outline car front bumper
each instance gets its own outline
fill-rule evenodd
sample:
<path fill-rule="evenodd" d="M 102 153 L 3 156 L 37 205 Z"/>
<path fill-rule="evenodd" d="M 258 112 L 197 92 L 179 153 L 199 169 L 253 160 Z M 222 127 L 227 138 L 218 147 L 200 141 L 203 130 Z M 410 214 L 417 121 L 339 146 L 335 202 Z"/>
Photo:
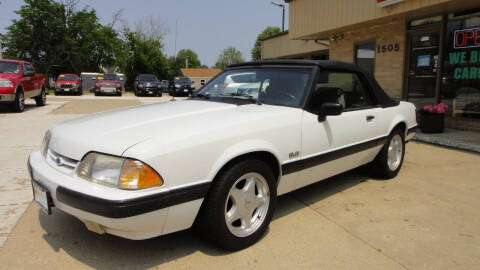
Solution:
<path fill-rule="evenodd" d="M 49 165 L 39 151 L 29 155 L 28 166 L 32 180 L 39 184 L 49 192 L 52 206 L 78 218 L 85 224 L 88 229 L 100 233 L 107 233 L 134 240 L 146 239 L 189 228 L 193 223 L 206 193 L 209 187 L 209 183 L 202 183 L 179 188 L 166 189 L 166 188 L 132 191 L 121 190 L 100 185 L 63 173 Z"/>
<path fill-rule="evenodd" d="M 0 102 L 11 102 L 15 101 L 15 94 L 0 94 Z"/>

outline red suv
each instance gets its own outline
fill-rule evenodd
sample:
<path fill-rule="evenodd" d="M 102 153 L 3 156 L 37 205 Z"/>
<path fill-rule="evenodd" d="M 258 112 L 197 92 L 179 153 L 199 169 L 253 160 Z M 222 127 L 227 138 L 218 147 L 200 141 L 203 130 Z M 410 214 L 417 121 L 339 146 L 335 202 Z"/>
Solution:
<path fill-rule="evenodd" d="M 122 85 L 120 80 L 116 74 L 99 74 L 95 83 L 95 96 L 98 96 L 104 94 L 108 94 L 120 96 L 122 95 Z"/>
<path fill-rule="evenodd" d="M 55 86 L 55 95 L 64 94 L 69 94 L 82 95 L 81 83 L 80 78 L 78 75 L 74 74 L 60 74 L 56 81 Z"/>

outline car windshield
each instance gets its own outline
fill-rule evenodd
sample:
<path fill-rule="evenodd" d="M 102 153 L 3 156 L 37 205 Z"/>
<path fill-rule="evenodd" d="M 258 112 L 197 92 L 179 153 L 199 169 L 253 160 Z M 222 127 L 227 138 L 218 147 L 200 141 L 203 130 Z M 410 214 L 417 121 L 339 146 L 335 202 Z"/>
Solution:
<path fill-rule="evenodd" d="M 147 74 L 141 74 L 143 75 L 139 75 L 139 80 L 142 81 L 156 81 L 158 80 L 156 76 L 155 75 Z"/>
<path fill-rule="evenodd" d="M 62 81 L 67 81 L 78 80 L 78 77 L 71 75 L 60 75 L 57 80 Z"/>
<path fill-rule="evenodd" d="M 19 68 L 19 64 L 15 62 L 0 61 L 0 73 L 6 73 L 15 74 L 19 74 L 20 72 Z"/>
<path fill-rule="evenodd" d="M 118 79 L 116 74 L 100 74 L 97 79 L 100 80 L 118 80 Z"/>
<path fill-rule="evenodd" d="M 299 107 L 301 104 L 312 74 L 312 70 L 308 68 L 254 68 L 250 69 L 239 69 L 227 70 L 208 83 L 197 93 L 196 97 L 204 97 L 210 99 L 237 99 L 248 100 L 273 105 Z"/>
<path fill-rule="evenodd" d="M 190 79 L 185 77 L 180 77 L 182 78 L 175 78 L 175 84 L 186 85 L 187 85 L 191 84 L 191 80 Z"/>

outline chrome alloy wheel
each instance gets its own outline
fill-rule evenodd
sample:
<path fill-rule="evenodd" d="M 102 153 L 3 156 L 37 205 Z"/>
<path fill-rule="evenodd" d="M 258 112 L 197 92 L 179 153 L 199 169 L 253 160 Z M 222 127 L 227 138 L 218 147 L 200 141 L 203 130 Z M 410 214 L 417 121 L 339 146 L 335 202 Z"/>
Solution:
<path fill-rule="evenodd" d="M 46 91 L 42 89 L 41 96 L 43 104 L 47 103 L 46 102 L 47 97 L 46 96 Z"/>
<path fill-rule="evenodd" d="M 246 237 L 257 231 L 263 223 L 268 213 L 270 200 L 270 193 L 268 184 L 266 180 L 261 174 L 251 172 L 244 175 L 237 179 L 232 186 L 227 196 L 224 214 L 226 223 L 229 230 L 232 234 L 238 237 Z"/>
<path fill-rule="evenodd" d="M 389 169 L 394 172 L 399 166 L 401 162 L 403 153 L 403 145 L 402 138 L 398 133 L 391 138 L 388 148 L 388 161 L 387 159 Z"/>
<path fill-rule="evenodd" d="M 17 100 L 18 104 L 18 108 L 21 110 L 19 111 L 23 111 L 23 110 L 25 106 L 25 101 L 23 92 L 21 92 L 20 94 L 19 92 L 18 102 Z"/>

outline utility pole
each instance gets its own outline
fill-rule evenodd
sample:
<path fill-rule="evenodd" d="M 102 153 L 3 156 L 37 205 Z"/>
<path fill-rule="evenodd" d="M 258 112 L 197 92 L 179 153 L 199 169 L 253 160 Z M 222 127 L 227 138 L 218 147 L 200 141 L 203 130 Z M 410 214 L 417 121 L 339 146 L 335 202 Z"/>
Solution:
<path fill-rule="evenodd" d="M 271 4 L 282 8 L 282 32 L 286 31 L 285 30 L 285 5 L 283 4 L 281 4 L 277 2 L 271 1 Z"/>
<path fill-rule="evenodd" d="M 186 68 L 188 69 L 189 62 L 189 58 L 187 55 L 185 60 L 186 62 Z"/>

